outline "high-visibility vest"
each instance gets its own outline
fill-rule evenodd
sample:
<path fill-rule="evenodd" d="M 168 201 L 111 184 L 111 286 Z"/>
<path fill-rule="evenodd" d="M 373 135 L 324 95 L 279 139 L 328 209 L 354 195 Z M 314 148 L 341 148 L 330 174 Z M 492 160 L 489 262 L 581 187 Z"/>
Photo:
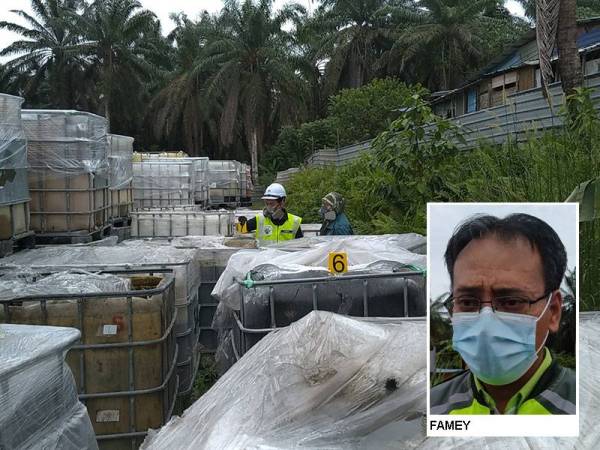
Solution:
<path fill-rule="evenodd" d="M 537 383 L 530 395 L 522 401 L 515 413 L 519 415 L 556 415 L 575 414 L 575 376 L 572 370 L 561 367 L 554 361 Z M 495 413 L 487 405 L 475 387 L 471 372 L 468 370 L 432 388 L 430 392 L 431 414 L 486 415 Z"/>
<path fill-rule="evenodd" d="M 256 231 L 256 238 L 259 242 L 259 245 L 264 245 L 275 244 L 284 241 L 294 239 L 302 221 L 300 217 L 287 213 L 287 219 L 283 224 L 278 226 L 274 224 L 270 218 L 266 217 L 262 214 L 257 214 L 256 219 L 257 224 Z"/>

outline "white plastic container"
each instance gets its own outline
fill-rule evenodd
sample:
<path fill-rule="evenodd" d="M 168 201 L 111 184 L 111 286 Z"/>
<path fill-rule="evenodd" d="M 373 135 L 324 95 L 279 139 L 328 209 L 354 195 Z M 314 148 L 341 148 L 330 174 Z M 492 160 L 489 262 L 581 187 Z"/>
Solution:
<path fill-rule="evenodd" d="M 225 211 L 209 212 L 189 210 L 146 210 L 142 211 L 132 212 L 131 237 L 180 237 L 193 235 L 194 236 L 230 236 L 233 234 L 234 220 L 234 213 Z"/>

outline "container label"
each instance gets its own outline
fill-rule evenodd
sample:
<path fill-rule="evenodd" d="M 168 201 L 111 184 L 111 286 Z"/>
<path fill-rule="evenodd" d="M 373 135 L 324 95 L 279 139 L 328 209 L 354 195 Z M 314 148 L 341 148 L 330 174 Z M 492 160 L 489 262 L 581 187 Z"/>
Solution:
<path fill-rule="evenodd" d="M 346 273 L 348 270 L 348 258 L 346 252 L 331 252 L 328 256 L 328 270 L 332 273 L 337 274 Z"/>
<path fill-rule="evenodd" d="M 103 328 L 103 334 L 106 335 L 115 335 L 117 334 L 118 326 L 116 325 L 104 325 Z"/>
<path fill-rule="evenodd" d="M 99 410 L 98 412 L 97 410 L 96 422 L 119 422 L 119 410 Z"/>

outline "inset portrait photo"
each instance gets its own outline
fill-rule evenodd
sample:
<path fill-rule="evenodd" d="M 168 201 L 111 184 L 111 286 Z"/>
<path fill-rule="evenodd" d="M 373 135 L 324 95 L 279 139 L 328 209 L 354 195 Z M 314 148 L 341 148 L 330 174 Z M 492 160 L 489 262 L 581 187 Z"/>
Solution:
<path fill-rule="evenodd" d="M 577 340 L 578 336 L 577 270 L 578 264 L 578 210 L 576 204 L 433 204 L 428 204 L 428 299 L 429 352 L 428 435 L 453 436 L 576 436 L 578 432 Z"/>

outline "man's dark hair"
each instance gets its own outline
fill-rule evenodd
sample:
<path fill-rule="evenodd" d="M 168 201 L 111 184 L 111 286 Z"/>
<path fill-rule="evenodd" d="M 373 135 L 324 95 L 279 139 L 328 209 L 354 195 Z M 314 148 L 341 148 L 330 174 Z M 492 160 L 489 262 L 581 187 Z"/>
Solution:
<path fill-rule="evenodd" d="M 461 251 L 474 239 L 479 239 L 489 236 L 494 236 L 506 240 L 514 240 L 520 238 L 526 239 L 534 249 L 538 251 L 541 257 L 545 287 L 547 293 L 559 289 L 565 272 L 567 259 L 565 247 L 556 232 L 547 223 L 536 217 L 527 214 L 519 213 L 510 215 L 502 219 L 489 215 L 483 215 L 475 216 L 462 223 L 455 231 L 448 243 L 444 257 L 451 281 L 453 284 L 453 271 L 456 260 Z"/>

